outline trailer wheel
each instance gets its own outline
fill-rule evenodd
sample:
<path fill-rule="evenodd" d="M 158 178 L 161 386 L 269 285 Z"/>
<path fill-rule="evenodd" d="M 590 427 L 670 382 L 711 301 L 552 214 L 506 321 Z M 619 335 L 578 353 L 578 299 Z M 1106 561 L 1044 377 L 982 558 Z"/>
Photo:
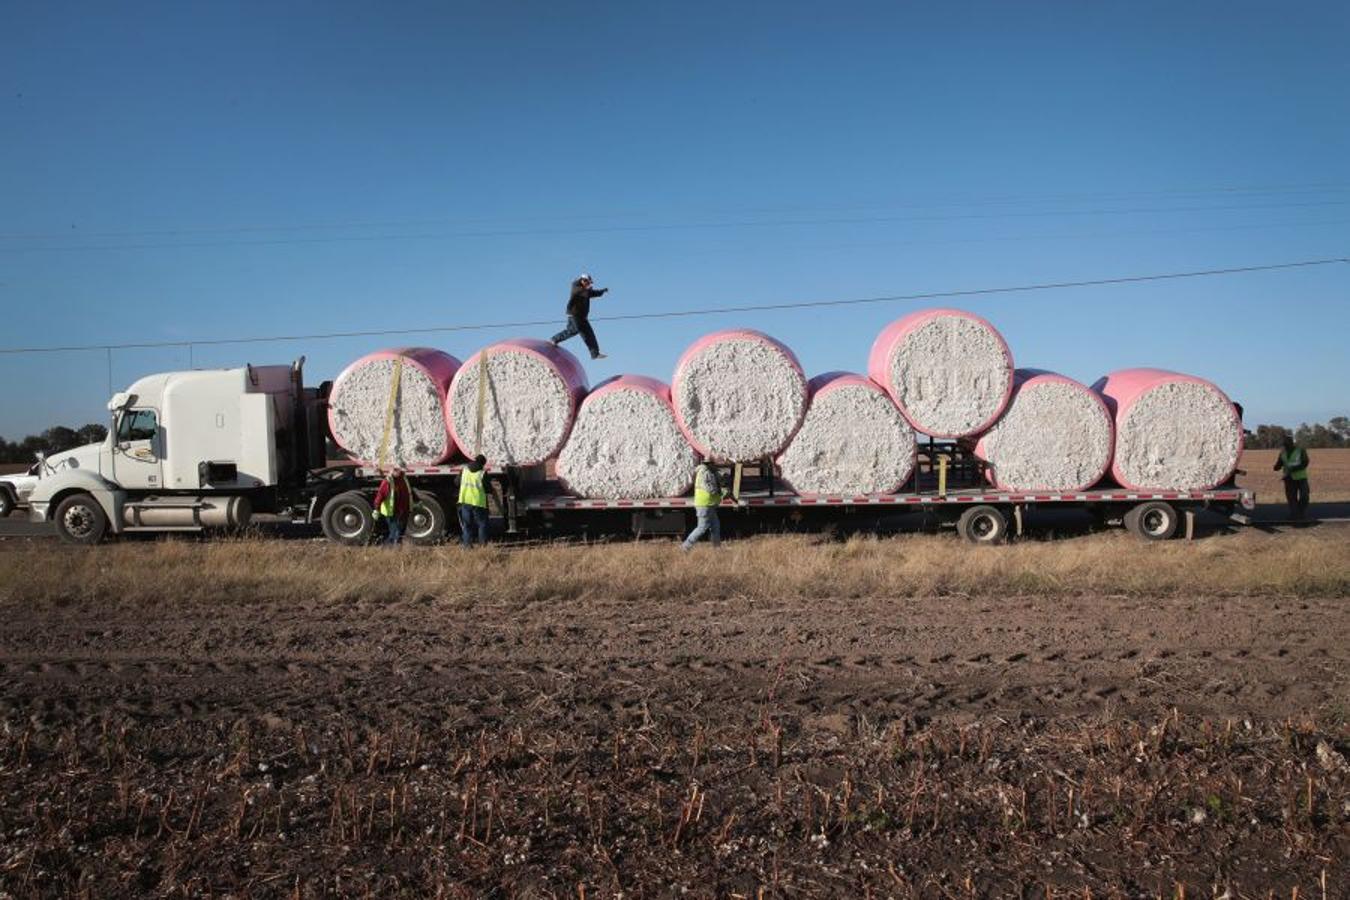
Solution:
<path fill-rule="evenodd" d="M 351 545 L 364 545 L 368 543 L 374 529 L 374 515 L 370 502 L 361 491 L 349 491 L 334 496 L 325 503 L 321 516 L 321 522 L 325 537 L 336 542 Z"/>
<path fill-rule="evenodd" d="M 1008 520 L 1005 514 L 997 507 L 986 505 L 980 505 L 965 509 L 957 523 L 958 533 L 966 540 L 972 543 L 985 545 L 1001 543 L 1006 540 L 1008 533 Z"/>
<path fill-rule="evenodd" d="M 15 500 L 8 487 L 0 486 L 0 518 L 8 517 L 15 508 Z"/>
<path fill-rule="evenodd" d="M 420 545 L 438 544 L 444 542 L 447 524 L 446 514 L 438 497 L 430 492 L 417 491 L 410 511 L 406 536 L 412 543 Z"/>
<path fill-rule="evenodd" d="M 1170 504 L 1158 501 L 1149 501 L 1132 507 L 1124 516 L 1124 525 L 1129 531 L 1146 540 L 1155 541 L 1168 540 L 1176 535 L 1179 523 L 1178 511 Z"/>
<path fill-rule="evenodd" d="M 62 540 L 68 543 L 92 546 L 101 542 L 106 533 L 108 525 L 107 517 L 98 501 L 85 492 L 68 496 L 57 505 L 54 518 L 58 533 Z"/>

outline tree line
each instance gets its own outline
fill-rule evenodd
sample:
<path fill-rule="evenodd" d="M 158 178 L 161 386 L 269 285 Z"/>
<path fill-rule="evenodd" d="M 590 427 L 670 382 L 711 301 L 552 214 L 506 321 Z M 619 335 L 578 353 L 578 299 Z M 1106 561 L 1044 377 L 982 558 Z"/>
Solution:
<path fill-rule="evenodd" d="M 51 427 L 36 435 L 30 435 L 18 441 L 10 441 L 0 436 L 0 463 L 32 463 L 38 451 L 48 454 L 57 453 L 87 444 L 100 442 L 107 436 L 107 428 L 100 424 L 91 423 L 77 429 L 61 425 Z"/>
<path fill-rule="evenodd" d="M 1297 446 L 1308 449 L 1350 447 L 1350 417 L 1336 416 L 1325 424 L 1300 424 L 1294 431 L 1279 425 L 1258 425 L 1256 429 L 1245 431 L 1245 447 L 1253 449 L 1274 449 L 1282 447 L 1284 437 L 1292 437 Z"/>

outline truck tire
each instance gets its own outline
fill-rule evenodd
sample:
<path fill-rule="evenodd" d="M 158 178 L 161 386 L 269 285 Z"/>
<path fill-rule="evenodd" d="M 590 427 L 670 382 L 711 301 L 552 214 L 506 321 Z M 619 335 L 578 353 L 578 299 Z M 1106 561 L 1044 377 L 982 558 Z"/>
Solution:
<path fill-rule="evenodd" d="M 959 534 L 970 543 L 985 545 L 1003 543 L 1008 537 L 1008 518 L 998 507 L 987 505 L 978 505 L 965 510 L 958 521 L 957 528 Z"/>
<path fill-rule="evenodd" d="M 440 499 L 434 494 L 424 491 L 416 491 L 410 512 L 406 534 L 407 539 L 418 545 L 429 545 L 442 543 L 445 539 L 447 526 L 446 514 Z"/>
<path fill-rule="evenodd" d="M 60 538 L 67 543 L 92 546 L 102 542 L 108 527 L 108 519 L 101 506 L 89 493 L 78 493 L 66 497 L 57 506 L 53 518 Z"/>
<path fill-rule="evenodd" d="M 361 491 L 350 491 L 335 495 L 326 501 L 321 514 L 321 524 L 326 537 L 335 542 L 355 546 L 369 544 L 375 523 L 372 505 Z"/>
<path fill-rule="evenodd" d="M 0 518 L 8 517 L 13 511 L 16 505 L 15 499 L 9 488 L 4 486 L 0 486 Z"/>
<path fill-rule="evenodd" d="M 1176 535 L 1179 524 L 1179 515 L 1177 509 L 1170 504 L 1159 501 L 1149 501 L 1132 507 L 1124 516 L 1124 524 L 1126 529 L 1143 539 L 1151 541 L 1158 541 L 1171 539 Z"/>

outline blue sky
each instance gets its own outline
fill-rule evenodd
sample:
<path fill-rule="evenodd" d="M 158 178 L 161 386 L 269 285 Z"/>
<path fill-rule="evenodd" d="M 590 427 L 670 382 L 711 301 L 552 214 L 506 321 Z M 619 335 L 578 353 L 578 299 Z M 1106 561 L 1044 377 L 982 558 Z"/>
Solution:
<path fill-rule="evenodd" d="M 894 294 L 1350 256 L 1350 7 L 1343 3 L 897 4 L 325 4 L 6 4 L 0 47 L 0 347 L 186 340 L 557 318 L 560 327 L 569 279 L 587 269 L 612 290 L 593 315 Z M 1350 412 L 1350 264 L 1292 271 L 974 299 L 958 305 L 989 317 L 1006 335 L 1019 364 L 1058 370 L 1086 382 L 1123 365 L 1159 365 L 1213 378 L 1248 408 L 1248 423 L 1315 421 Z M 809 373 L 863 367 L 875 332 L 916 304 L 888 305 L 595 325 L 611 360 L 588 366 L 593 380 L 628 371 L 668 378 L 680 350 L 700 333 L 732 325 L 762 328 L 792 345 Z M 102 421 L 108 378 L 104 353 L 0 357 L 0 434 L 13 438 L 56 422 Z M 335 375 L 348 360 L 381 346 L 427 343 L 462 357 L 519 329 L 475 333 L 195 347 L 196 366 L 277 362 L 308 354 L 310 381 Z M 187 349 L 117 351 L 112 376 L 119 388 L 141 374 L 188 366 Z"/>

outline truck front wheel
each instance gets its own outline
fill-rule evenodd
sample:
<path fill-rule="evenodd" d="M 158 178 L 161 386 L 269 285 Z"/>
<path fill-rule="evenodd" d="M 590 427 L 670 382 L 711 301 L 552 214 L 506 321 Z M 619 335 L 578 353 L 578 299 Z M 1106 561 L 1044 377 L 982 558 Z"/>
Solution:
<path fill-rule="evenodd" d="M 8 487 L 0 486 L 0 519 L 9 516 L 15 507 L 15 500 Z"/>
<path fill-rule="evenodd" d="M 333 496 L 325 503 L 321 516 L 321 524 L 326 537 L 335 542 L 351 545 L 363 545 L 368 543 L 374 528 L 373 510 L 368 499 L 360 491 L 350 491 Z"/>
<path fill-rule="evenodd" d="M 75 494 L 65 498 L 58 504 L 53 518 L 59 535 L 63 541 L 74 544 L 93 545 L 98 544 L 105 536 L 108 525 L 108 520 L 100 504 L 90 494 Z"/>

